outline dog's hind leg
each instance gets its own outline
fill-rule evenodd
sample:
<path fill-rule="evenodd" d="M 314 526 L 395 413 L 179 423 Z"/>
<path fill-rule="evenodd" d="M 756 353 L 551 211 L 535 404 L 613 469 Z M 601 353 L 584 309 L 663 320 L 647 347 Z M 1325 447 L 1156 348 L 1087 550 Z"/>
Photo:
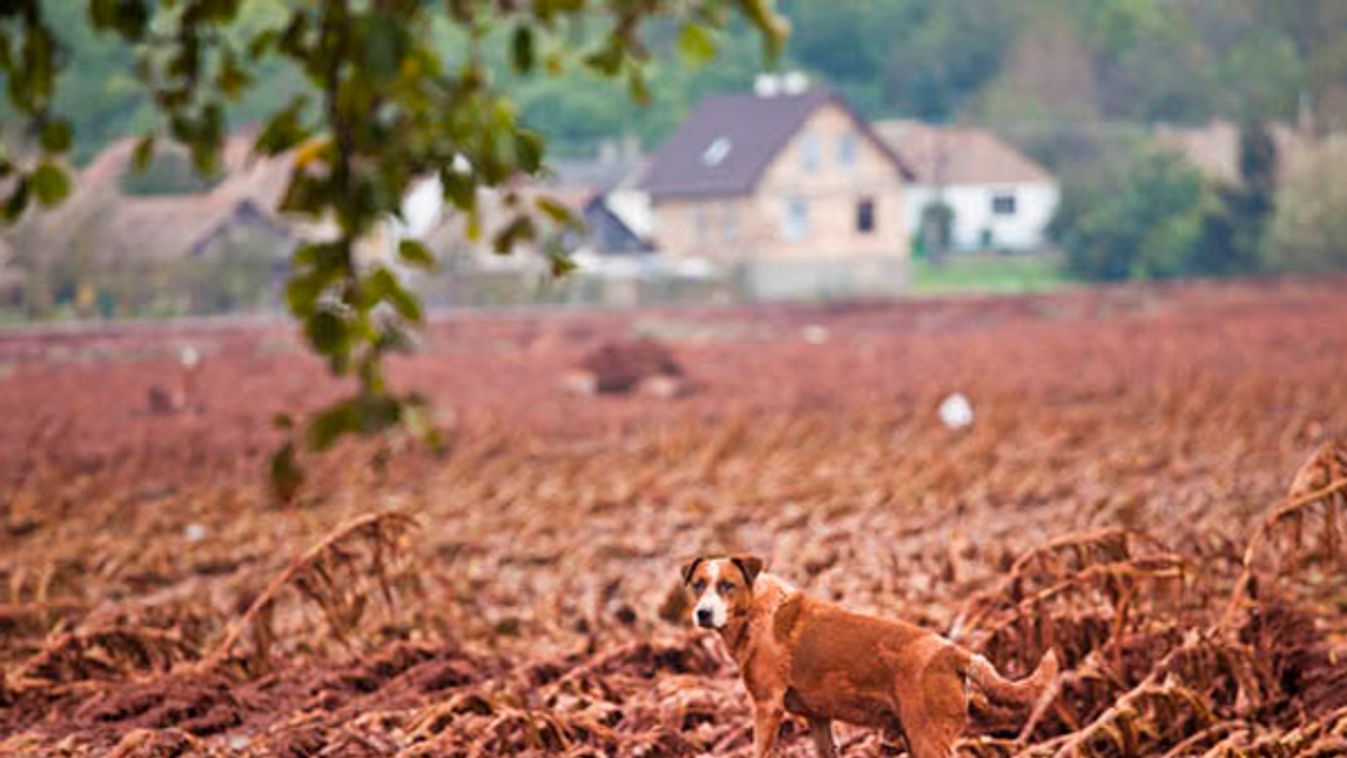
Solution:
<path fill-rule="evenodd" d="M 835 758 L 836 752 L 832 734 L 831 723 L 828 719 L 810 717 L 808 720 L 811 733 L 819 758 Z"/>
<path fill-rule="evenodd" d="M 953 754 L 953 746 L 963 733 L 968 722 L 967 703 L 962 678 L 955 667 L 956 659 L 952 656 L 939 656 L 925 667 L 912 688 L 897 698 L 898 710 L 913 758 L 950 758 Z"/>

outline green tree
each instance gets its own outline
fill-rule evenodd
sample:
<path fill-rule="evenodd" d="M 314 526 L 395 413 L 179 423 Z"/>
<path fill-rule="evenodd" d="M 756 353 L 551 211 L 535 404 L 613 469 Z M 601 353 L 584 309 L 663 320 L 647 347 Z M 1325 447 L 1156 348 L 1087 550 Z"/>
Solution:
<path fill-rule="evenodd" d="M 1176 156 L 1147 146 L 1135 147 L 1082 180 L 1065 184 L 1063 198 L 1049 231 L 1065 253 L 1067 270 L 1081 278 L 1099 281 L 1166 278 L 1184 274 L 1186 260 L 1200 236 L 1203 217 L 1210 200 L 1200 174 Z"/>
<path fill-rule="evenodd" d="M 338 376 L 355 378 L 357 393 L 313 416 L 303 434 L 310 447 L 322 450 L 347 433 L 372 435 L 400 428 L 435 443 L 435 432 L 421 397 L 391 389 L 383 371 L 386 354 L 409 346 L 408 331 L 422 321 L 422 303 L 398 280 L 393 263 L 374 246 L 380 226 L 397 213 L 412 181 L 437 175 L 448 202 L 475 222 L 477 190 L 499 187 L 512 218 L 491 242 L 501 254 L 540 236 L 547 225 L 569 226 L 577 222 L 561 205 L 544 198 L 530 204 L 508 186 L 517 176 L 538 174 L 543 168 L 544 142 L 519 122 L 516 105 L 493 79 L 489 59 L 502 55 L 520 76 L 542 71 L 559 74 L 577 67 L 624 81 L 636 101 L 648 101 L 646 27 L 653 18 L 674 18 L 683 54 L 698 63 L 715 55 L 713 29 L 725 27 L 734 8 L 758 29 L 770 55 L 776 53 L 787 29 L 769 0 L 644 0 L 538 0 L 527 4 L 504 0 L 328 0 L 324 2 L 268 2 L 266 17 L 241 17 L 243 0 L 89 0 L 84 5 L 91 27 L 131 47 L 136 79 L 144 86 L 167 136 L 186 147 L 198 172 L 215 172 L 228 120 L 270 66 L 278 66 L 304 83 L 286 102 L 267 113 L 254 148 L 260 155 L 293 155 L 293 168 L 280 210 L 328 223 L 333 232 L 301 246 L 294 253 L 286 300 L 309 342 Z M 13 113 L 24 120 L 33 143 L 0 155 L 0 176 L 9 184 L 3 210 L 7 220 L 18 219 L 33 200 L 49 207 L 69 194 L 69 180 L 61 159 L 73 146 L 71 120 L 60 111 L 57 88 L 66 54 L 53 30 L 52 2 L 16 0 L 0 5 L 0 63 Z M 292 442 L 272 462 L 276 483 L 292 486 L 297 476 Z M 422 245 L 403 240 L 395 254 L 401 264 L 430 267 L 435 261 Z M 155 134 L 148 134 L 136 152 L 143 163 L 153 154 Z M 553 270 L 564 273 L 570 262 L 555 256 Z"/>
<path fill-rule="evenodd" d="M 1201 236 L 1185 261 L 1184 273 L 1221 276 L 1254 273 L 1261 267 L 1266 230 L 1273 213 L 1277 179 L 1277 159 L 1275 143 L 1265 124 L 1259 119 L 1247 123 L 1241 128 L 1239 150 L 1240 181 L 1236 183 L 1216 188 L 1215 199 L 1205 217 Z"/>

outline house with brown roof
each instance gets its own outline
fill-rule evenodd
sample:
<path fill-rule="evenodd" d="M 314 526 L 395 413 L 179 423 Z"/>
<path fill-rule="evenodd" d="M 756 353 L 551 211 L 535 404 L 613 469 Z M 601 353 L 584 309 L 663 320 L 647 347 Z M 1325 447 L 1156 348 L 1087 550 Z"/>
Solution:
<path fill-rule="evenodd" d="M 911 175 L 901 158 L 873 133 L 870 128 L 836 93 L 823 89 L 809 89 L 789 75 L 783 80 L 761 80 L 755 93 L 716 95 L 704 99 L 665 144 L 652 156 L 639 186 L 650 196 L 653 219 L 652 235 L 659 249 L 670 256 L 700 258 L 719 265 L 749 261 L 841 261 L 859 258 L 904 260 L 909 252 L 908 222 L 904 214 L 904 188 Z"/>
<path fill-rule="evenodd" d="M 1240 126 L 1234 122 L 1217 119 L 1197 127 L 1168 124 L 1156 124 L 1153 128 L 1154 140 L 1162 147 L 1180 155 L 1208 178 L 1221 183 L 1236 184 L 1240 182 Z M 1281 122 L 1273 122 L 1267 126 L 1276 151 L 1278 179 L 1284 179 L 1294 166 L 1314 160 L 1314 148 L 1317 141 L 1309 129 Z"/>
<path fill-rule="evenodd" d="M 906 120 L 876 122 L 875 130 L 890 149 L 900 155 L 916 176 L 907 188 L 905 211 L 915 233 L 927 208 L 941 201 L 951 209 L 950 244 L 954 250 L 1036 250 L 1047 246 L 1046 229 L 1056 210 L 1061 195 L 1059 183 L 1051 173 L 987 129 L 936 125 Z"/>
<path fill-rule="evenodd" d="M 120 313 L 162 312 L 205 312 L 259 306 L 278 295 L 290 251 L 297 241 L 297 227 L 274 212 L 288 181 L 290 160 L 254 157 L 251 134 L 234 134 L 224 141 L 221 174 L 212 181 L 194 176 L 184 150 L 168 144 L 156 150 L 144 174 L 132 168 L 136 139 L 115 141 L 79 172 L 72 196 L 54 210 L 30 214 L 6 236 L 20 258 L 30 262 L 31 278 L 47 282 L 58 293 L 68 290 L 79 307 L 79 301 L 93 299 L 101 310 Z"/>

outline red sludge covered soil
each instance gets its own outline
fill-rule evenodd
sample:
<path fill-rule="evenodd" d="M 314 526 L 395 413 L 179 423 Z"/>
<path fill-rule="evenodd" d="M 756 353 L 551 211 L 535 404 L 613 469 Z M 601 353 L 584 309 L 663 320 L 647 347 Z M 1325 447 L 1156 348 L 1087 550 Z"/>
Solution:
<path fill-rule="evenodd" d="M 753 552 L 807 591 L 952 634 L 1019 676 L 1051 646 L 1063 661 L 1059 696 L 1016 742 L 1028 715 L 973 701 L 974 722 L 959 751 L 973 756 L 1340 755 L 1347 751 L 1347 450 L 1347 281 L 1110 289 L 1046 296 L 861 305 L 449 317 L 430 326 L 420 352 L 395 366 L 397 383 L 432 396 L 451 443 L 443 457 L 395 445 L 347 444 L 311 460 L 296 503 L 277 505 L 265 489 L 265 458 L 280 440 L 273 416 L 316 407 L 341 391 L 279 322 L 9 332 L 0 342 L 0 755 L 749 755 L 752 741 L 745 693 L 718 642 L 689 628 L 676 571 L 681 559 L 703 550 Z M 647 337 L 667 347 L 693 391 L 678 397 L 567 394 L 559 380 L 603 344 Z M 900 755 L 901 738 L 838 726 L 844 756 Z M 972 426 L 946 429 L 935 408 L 955 391 L 972 402 Z M 804 724 L 788 720 L 781 754 L 812 755 Z M 200 359 L 189 377 L 180 360 L 189 345 Z"/>

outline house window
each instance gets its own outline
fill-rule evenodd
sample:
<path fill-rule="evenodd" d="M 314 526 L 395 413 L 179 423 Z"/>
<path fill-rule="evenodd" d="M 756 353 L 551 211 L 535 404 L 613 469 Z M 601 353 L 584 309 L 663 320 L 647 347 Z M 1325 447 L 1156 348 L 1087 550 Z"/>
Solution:
<path fill-rule="evenodd" d="M 807 200 L 800 198 L 792 198 L 786 201 L 782 229 L 782 236 L 787 241 L 797 241 L 802 239 L 808 234 L 810 225 L 809 210 L 809 204 Z"/>
<path fill-rule="evenodd" d="M 859 201 L 856 207 L 856 219 L 855 223 L 857 232 L 864 234 L 868 234 L 873 232 L 875 227 L 875 211 L 874 200 L 867 198 Z"/>
<path fill-rule="evenodd" d="M 806 134 L 802 137 L 801 144 L 801 164 L 803 169 L 808 172 L 816 171 L 819 167 L 821 162 L 821 149 L 819 140 L 814 134 Z"/>
<path fill-rule="evenodd" d="M 855 133 L 846 133 L 840 139 L 838 145 L 838 161 L 839 165 L 849 168 L 855 166 L 858 141 Z"/>
<path fill-rule="evenodd" d="M 996 193 L 992 197 L 992 211 L 994 215 L 1003 216 L 1013 216 L 1016 212 L 1016 196 L 1011 192 Z"/>

